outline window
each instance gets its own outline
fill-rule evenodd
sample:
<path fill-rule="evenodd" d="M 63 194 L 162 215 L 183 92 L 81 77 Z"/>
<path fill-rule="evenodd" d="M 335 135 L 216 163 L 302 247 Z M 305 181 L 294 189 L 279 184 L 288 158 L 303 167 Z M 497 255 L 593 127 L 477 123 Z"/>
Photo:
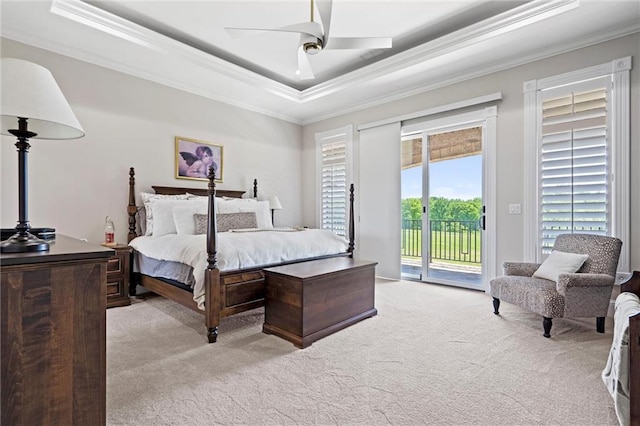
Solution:
<path fill-rule="evenodd" d="M 540 241 L 543 255 L 550 253 L 557 235 L 570 232 L 610 235 L 610 202 L 608 150 L 607 102 L 611 78 L 601 78 L 541 92 L 542 104 L 539 176 Z"/>
<path fill-rule="evenodd" d="M 347 237 L 348 232 L 349 194 L 352 128 L 349 126 L 344 128 L 316 134 L 318 164 L 319 210 L 319 228 L 331 230 L 339 235 Z"/>
<path fill-rule="evenodd" d="M 629 159 L 629 88 L 628 77 L 631 61 L 629 57 L 610 63 L 562 75 L 525 83 L 525 137 L 528 147 L 526 162 L 529 194 L 525 194 L 531 208 L 526 210 L 525 222 L 529 227 L 525 240 L 525 247 L 535 247 L 526 257 L 537 262 L 551 251 L 557 235 L 564 233 L 584 233 L 616 236 L 628 242 L 629 202 L 629 171 L 624 159 Z M 620 269 L 628 268 L 628 250 L 621 255 Z"/>

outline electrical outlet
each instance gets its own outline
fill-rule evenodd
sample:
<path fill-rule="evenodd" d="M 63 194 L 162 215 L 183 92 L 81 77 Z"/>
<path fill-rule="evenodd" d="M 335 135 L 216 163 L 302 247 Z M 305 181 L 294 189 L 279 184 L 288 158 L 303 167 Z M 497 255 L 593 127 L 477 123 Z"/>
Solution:
<path fill-rule="evenodd" d="M 516 214 L 521 214 L 521 204 L 509 204 L 509 214 L 515 215 Z"/>

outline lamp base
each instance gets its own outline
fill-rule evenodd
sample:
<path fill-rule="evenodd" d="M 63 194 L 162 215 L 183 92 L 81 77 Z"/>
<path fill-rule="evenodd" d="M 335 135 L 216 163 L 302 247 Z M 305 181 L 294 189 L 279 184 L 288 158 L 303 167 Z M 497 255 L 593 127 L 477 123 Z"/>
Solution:
<path fill-rule="evenodd" d="M 49 243 L 36 237 L 30 233 L 25 231 L 19 231 L 8 239 L 0 243 L 0 252 L 5 253 L 19 253 L 26 252 L 49 251 Z"/>

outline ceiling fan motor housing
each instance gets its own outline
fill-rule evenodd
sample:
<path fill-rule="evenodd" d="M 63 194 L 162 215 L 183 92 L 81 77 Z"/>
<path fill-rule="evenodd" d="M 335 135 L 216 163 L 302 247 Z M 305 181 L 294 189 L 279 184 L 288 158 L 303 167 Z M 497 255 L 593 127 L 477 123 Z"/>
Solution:
<path fill-rule="evenodd" d="M 316 55 L 322 50 L 323 46 L 322 40 L 318 38 L 315 38 L 315 41 L 311 41 L 303 43 L 303 48 L 305 52 L 309 55 Z"/>

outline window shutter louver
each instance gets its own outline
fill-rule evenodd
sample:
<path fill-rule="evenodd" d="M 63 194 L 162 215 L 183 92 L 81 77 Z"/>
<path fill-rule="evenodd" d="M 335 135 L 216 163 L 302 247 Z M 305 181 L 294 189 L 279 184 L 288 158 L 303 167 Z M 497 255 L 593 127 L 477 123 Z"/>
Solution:
<path fill-rule="evenodd" d="M 346 143 L 343 141 L 327 143 L 322 145 L 321 175 L 321 228 L 330 230 L 341 236 L 346 236 L 347 232 L 347 156 Z"/>
<path fill-rule="evenodd" d="M 582 233 L 610 235 L 610 191 L 608 185 L 609 168 L 608 164 L 607 95 L 607 78 L 601 78 L 584 83 L 580 83 L 553 90 L 543 96 L 539 191 L 542 253 L 549 253 L 555 241 L 556 236 L 563 233 Z M 591 86 L 586 91 L 584 86 Z"/>

